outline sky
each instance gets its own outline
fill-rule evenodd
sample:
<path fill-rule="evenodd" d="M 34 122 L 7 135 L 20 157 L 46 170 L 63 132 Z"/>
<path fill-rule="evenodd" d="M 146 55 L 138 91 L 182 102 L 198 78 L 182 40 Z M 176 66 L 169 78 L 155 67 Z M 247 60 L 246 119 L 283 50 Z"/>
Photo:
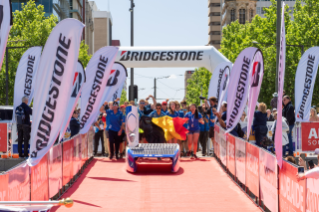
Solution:
<path fill-rule="evenodd" d="M 208 0 L 134 0 L 135 5 L 134 12 L 134 46 L 205 46 L 208 42 Z M 175 75 L 169 79 L 161 79 L 157 80 L 157 100 L 160 102 L 168 98 L 172 100 L 175 99 L 180 101 L 185 97 L 184 76 L 185 70 L 193 70 L 198 67 L 188 68 L 134 68 L 134 82 L 138 87 L 138 99 L 144 99 L 154 92 L 154 78 Z M 120 40 L 122 46 L 130 46 L 130 14 L 129 10 L 130 6 L 130 0 L 94 0 L 99 10 L 104 11 L 110 11 L 113 19 L 112 40 Z M 130 69 L 128 69 L 128 75 L 127 84 L 130 85 Z"/>

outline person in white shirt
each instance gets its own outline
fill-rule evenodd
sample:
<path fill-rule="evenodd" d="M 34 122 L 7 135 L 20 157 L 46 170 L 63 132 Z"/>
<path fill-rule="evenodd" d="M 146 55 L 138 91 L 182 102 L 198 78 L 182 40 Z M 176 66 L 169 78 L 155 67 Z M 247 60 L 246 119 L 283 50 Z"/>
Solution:
<path fill-rule="evenodd" d="M 286 146 L 289 142 L 287 133 L 289 132 L 289 126 L 287 124 L 285 117 L 282 117 L 282 140 L 283 154 L 282 156 L 284 157 L 286 152 L 285 149 L 286 151 Z M 277 119 L 277 112 L 275 112 L 274 115 L 274 120 L 273 124 L 271 128 L 272 134 L 272 139 L 274 142 L 275 138 L 275 135 Z"/>

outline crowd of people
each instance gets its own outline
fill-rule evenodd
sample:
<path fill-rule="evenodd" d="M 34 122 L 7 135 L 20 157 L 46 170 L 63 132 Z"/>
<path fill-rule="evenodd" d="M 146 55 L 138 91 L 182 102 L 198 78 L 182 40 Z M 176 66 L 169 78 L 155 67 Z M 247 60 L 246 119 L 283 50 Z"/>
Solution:
<path fill-rule="evenodd" d="M 205 100 L 203 104 L 199 106 L 192 104 L 187 105 L 186 101 L 169 101 L 169 99 L 161 103 L 157 103 L 155 98 L 151 94 L 145 99 L 139 100 L 137 106 L 134 101 L 126 102 L 122 105 L 118 105 L 119 99 L 113 102 L 105 102 L 100 109 L 100 113 L 96 120 L 92 126 L 95 132 L 94 139 L 94 155 L 98 155 L 99 140 L 101 143 L 101 155 L 111 159 L 115 158 L 118 159 L 123 157 L 125 153 L 126 142 L 125 127 L 126 106 L 134 105 L 138 107 L 139 118 L 146 117 L 158 118 L 165 116 L 186 118 L 187 122 L 183 125 L 188 131 L 186 140 L 179 140 L 175 138 L 165 141 L 168 143 L 175 143 L 179 144 L 181 151 L 181 156 L 188 157 L 197 158 L 197 152 L 201 151 L 203 157 L 211 154 L 210 149 L 214 136 L 214 127 L 215 121 L 219 121 L 216 117 L 218 116 L 216 110 L 217 104 L 217 100 L 214 96 L 208 100 Z M 78 119 L 79 118 L 80 110 L 76 108 L 70 121 L 71 138 L 79 132 L 80 127 Z M 220 116 L 222 123 L 226 122 L 226 117 L 227 103 L 224 103 L 222 107 L 222 115 Z M 141 143 L 148 142 L 141 133 L 140 140 Z M 149 103 L 149 99 L 152 99 L 152 104 Z"/>

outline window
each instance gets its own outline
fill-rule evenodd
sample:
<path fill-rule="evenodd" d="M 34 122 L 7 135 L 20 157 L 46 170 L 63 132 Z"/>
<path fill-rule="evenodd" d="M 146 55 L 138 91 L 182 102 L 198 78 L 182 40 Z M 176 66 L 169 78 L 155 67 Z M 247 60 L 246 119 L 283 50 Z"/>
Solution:
<path fill-rule="evenodd" d="M 209 14 L 212 16 L 220 16 L 221 15 L 220 12 L 213 12 Z"/>
<path fill-rule="evenodd" d="M 220 25 L 220 22 L 210 22 L 210 25 Z"/>
<path fill-rule="evenodd" d="M 214 40 L 209 42 L 211 43 L 209 44 L 220 44 L 220 41 L 218 40 Z"/>
<path fill-rule="evenodd" d="M 232 9 L 231 12 L 231 22 L 234 22 L 236 19 L 235 13 L 235 9 Z"/>
<path fill-rule="evenodd" d="M 261 14 L 261 8 L 259 7 L 257 7 L 257 11 L 256 12 L 257 14 Z"/>
<path fill-rule="evenodd" d="M 241 24 L 245 24 L 246 14 L 245 13 L 245 9 L 240 9 L 239 12 L 239 23 Z"/>
<path fill-rule="evenodd" d="M 263 10 L 267 7 L 262 7 L 261 10 L 261 14 L 265 14 L 266 12 Z"/>
<path fill-rule="evenodd" d="M 220 3 L 212 3 L 211 2 L 210 7 L 220 7 Z"/>
<path fill-rule="evenodd" d="M 212 31 L 208 34 L 211 35 L 221 35 L 221 32 L 219 31 Z"/>
<path fill-rule="evenodd" d="M 250 20 L 248 21 L 252 22 L 253 16 L 254 16 L 253 11 L 254 10 L 250 9 Z"/>

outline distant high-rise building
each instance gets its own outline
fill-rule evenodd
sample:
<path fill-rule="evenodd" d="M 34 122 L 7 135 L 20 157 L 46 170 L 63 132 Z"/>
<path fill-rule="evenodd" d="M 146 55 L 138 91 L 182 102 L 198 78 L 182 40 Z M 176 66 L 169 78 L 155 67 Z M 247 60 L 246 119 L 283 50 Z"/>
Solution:
<path fill-rule="evenodd" d="M 110 12 L 104 11 L 100 11 L 97 7 L 95 3 L 91 1 L 89 1 L 93 10 L 93 17 L 94 29 L 98 29 L 99 30 L 94 30 L 93 35 L 93 52 L 95 52 L 99 49 L 105 46 L 110 46 L 112 43 L 112 28 L 113 22 L 112 17 Z"/>
<path fill-rule="evenodd" d="M 213 45 L 216 49 L 219 49 L 220 47 L 222 27 L 221 24 L 221 1 L 223 0 L 208 0 L 208 5 L 209 9 L 208 16 L 209 17 L 208 24 L 209 28 L 208 33 L 209 37 L 208 42 L 209 45 Z"/>
<path fill-rule="evenodd" d="M 185 91 L 185 96 L 186 98 L 187 88 L 186 90 L 188 83 L 188 79 L 190 79 L 192 75 L 195 71 L 191 70 L 187 70 L 189 71 L 185 71 L 184 81 Z"/>
<path fill-rule="evenodd" d="M 44 8 L 45 16 L 49 16 L 52 14 L 56 15 L 57 16 L 59 21 L 69 17 L 70 9 L 70 7 L 69 0 L 36 0 L 35 2 L 37 6 L 38 5 L 40 4 L 44 6 Z M 17 10 L 20 11 L 22 10 L 21 3 L 25 4 L 30 0 L 11 0 L 12 4 L 12 10 L 13 12 Z"/>

